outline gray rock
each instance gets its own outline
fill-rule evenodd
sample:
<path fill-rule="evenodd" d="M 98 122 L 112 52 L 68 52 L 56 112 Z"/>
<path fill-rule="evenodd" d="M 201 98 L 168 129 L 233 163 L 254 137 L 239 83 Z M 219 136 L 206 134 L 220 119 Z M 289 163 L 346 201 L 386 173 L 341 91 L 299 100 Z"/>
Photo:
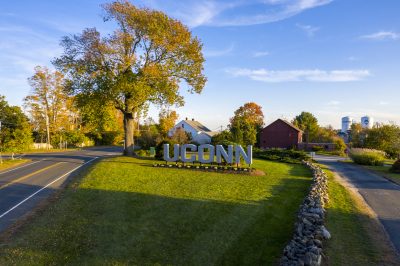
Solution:
<path fill-rule="evenodd" d="M 329 239 L 331 238 L 331 234 L 330 233 L 325 227 L 326 226 L 321 226 L 322 234 L 324 238 L 325 239 Z"/>
<path fill-rule="evenodd" d="M 313 261 L 313 256 L 312 258 L 311 253 L 306 253 L 304 259 L 304 265 L 311 265 Z"/>
<path fill-rule="evenodd" d="M 297 260 L 297 266 L 304 266 L 305 265 L 303 260 L 302 259 L 298 259 L 300 260 Z"/>
<path fill-rule="evenodd" d="M 281 260 L 281 265 L 320 265 L 322 258 L 322 249 L 323 245 L 322 240 L 331 238 L 329 231 L 324 226 L 324 219 L 325 213 L 324 206 L 329 200 L 328 194 L 327 175 L 317 166 L 309 162 L 305 162 L 303 163 L 313 171 L 313 183 L 312 183 L 308 194 L 299 208 L 297 215 L 297 221 L 295 225 L 295 231 L 292 239 L 284 250 L 284 255 Z"/>
<path fill-rule="evenodd" d="M 314 239 L 313 242 L 315 245 L 316 246 L 320 248 L 322 248 L 322 241 L 318 240 L 319 239 Z"/>

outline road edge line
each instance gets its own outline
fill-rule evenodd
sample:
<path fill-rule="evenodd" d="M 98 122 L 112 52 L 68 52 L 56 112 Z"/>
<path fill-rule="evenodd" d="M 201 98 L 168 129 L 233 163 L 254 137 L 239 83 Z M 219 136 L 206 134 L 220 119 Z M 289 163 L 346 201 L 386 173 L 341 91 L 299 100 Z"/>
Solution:
<path fill-rule="evenodd" d="M 61 179 L 77 170 L 82 167 L 86 165 L 99 158 L 100 157 L 95 157 L 87 162 L 73 169 L 59 177 L 54 180 L 32 194 L 14 206 L 2 214 L 0 215 L 0 219 L 2 218 L 9 213 L 27 201 L 45 189 L 55 183 Z"/>

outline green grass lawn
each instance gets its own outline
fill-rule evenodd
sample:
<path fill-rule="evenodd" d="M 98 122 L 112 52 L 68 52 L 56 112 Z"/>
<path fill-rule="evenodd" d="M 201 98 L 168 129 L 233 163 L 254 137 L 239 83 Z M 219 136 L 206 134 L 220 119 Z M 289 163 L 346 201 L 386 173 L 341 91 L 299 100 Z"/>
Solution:
<path fill-rule="evenodd" d="M 331 239 L 327 241 L 327 245 L 324 251 L 327 256 L 327 261 L 329 265 L 392 265 L 389 258 L 387 247 L 379 237 L 380 231 L 376 228 L 376 224 L 372 220 L 371 215 L 359 199 L 335 179 L 332 172 L 322 166 L 323 170 L 327 172 L 329 179 L 329 193 L 330 201 L 327 207 L 326 226 L 332 235 Z"/>
<path fill-rule="evenodd" d="M 6 159 L 8 160 L 3 160 L 3 162 L 4 163 L 0 164 L 0 171 L 4 170 L 11 167 L 17 166 L 21 164 L 29 162 L 31 160 L 25 159 L 14 159 L 16 160 Z"/>
<path fill-rule="evenodd" d="M 292 235 L 296 213 L 309 187 L 311 180 L 311 172 L 302 165 L 293 165 L 267 161 L 255 160 L 254 167 L 264 171 L 266 176 L 214 173 L 188 170 L 157 168 L 151 167 L 152 161 L 123 157 L 104 160 L 89 168 L 84 176 L 75 180 L 62 194 L 59 200 L 36 216 L 34 220 L 25 226 L 9 240 L 2 240 L 0 252 L 0 265 L 120 265 L 124 264 L 147 265 L 268 265 L 275 263 L 280 257 L 284 247 Z"/>

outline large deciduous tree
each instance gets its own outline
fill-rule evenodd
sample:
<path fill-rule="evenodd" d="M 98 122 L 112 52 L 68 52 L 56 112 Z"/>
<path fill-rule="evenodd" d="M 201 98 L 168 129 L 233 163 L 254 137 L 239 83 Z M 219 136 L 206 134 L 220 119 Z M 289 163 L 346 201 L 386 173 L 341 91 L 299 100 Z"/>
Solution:
<path fill-rule="evenodd" d="M 62 43 L 64 54 L 54 61 L 55 65 L 66 74 L 70 81 L 69 86 L 71 93 L 78 94 L 82 97 L 93 98 L 104 103 L 110 102 L 123 113 L 124 119 L 125 143 L 125 154 L 132 155 L 134 147 L 134 122 L 139 112 L 150 103 L 165 105 L 183 105 L 183 98 L 179 93 L 180 84 L 184 81 L 189 91 L 200 93 L 205 85 L 206 79 L 203 74 L 203 65 L 204 59 L 201 51 L 202 45 L 181 22 L 171 18 L 161 12 L 144 8 L 140 9 L 126 1 L 118 1 L 103 6 L 106 13 L 105 20 L 113 20 L 118 25 L 111 35 L 104 37 L 94 28 L 85 29 L 81 34 L 63 38 Z"/>
<path fill-rule="evenodd" d="M 261 106 L 260 106 L 253 102 L 249 102 L 238 108 L 234 113 L 234 116 L 230 120 L 229 130 L 231 131 L 233 141 L 240 144 L 249 145 L 254 145 L 257 141 L 259 132 L 264 124 L 264 117 Z"/>
<path fill-rule="evenodd" d="M 313 141 L 317 138 L 319 127 L 317 118 L 311 113 L 307 112 L 302 112 L 300 115 L 296 116 L 292 122 L 293 124 L 299 128 L 304 131 L 306 142 L 307 144 L 312 141 Z"/>

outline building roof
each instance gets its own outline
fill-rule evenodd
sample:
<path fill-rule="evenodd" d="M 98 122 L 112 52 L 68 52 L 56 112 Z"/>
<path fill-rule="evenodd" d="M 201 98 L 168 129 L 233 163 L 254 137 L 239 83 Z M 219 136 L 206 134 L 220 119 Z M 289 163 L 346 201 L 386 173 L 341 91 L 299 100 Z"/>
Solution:
<path fill-rule="evenodd" d="M 290 127 L 296 130 L 297 131 L 302 133 L 303 131 L 289 122 L 283 119 L 279 119 L 281 118 L 278 119 L 269 125 L 266 127 L 268 127 L 277 122 L 280 121 L 284 123 Z"/>
<path fill-rule="evenodd" d="M 205 126 L 199 122 L 194 120 L 183 120 L 188 124 L 194 129 L 199 132 L 204 132 L 208 134 L 208 133 L 213 132 Z"/>
<path fill-rule="evenodd" d="M 215 131 L 211 131 L 207 132 L 204 132 L 204 134 L 209 135 L 207 136 L 213 137 L 213 136 L 218 134 L 221 132 Z"/>

